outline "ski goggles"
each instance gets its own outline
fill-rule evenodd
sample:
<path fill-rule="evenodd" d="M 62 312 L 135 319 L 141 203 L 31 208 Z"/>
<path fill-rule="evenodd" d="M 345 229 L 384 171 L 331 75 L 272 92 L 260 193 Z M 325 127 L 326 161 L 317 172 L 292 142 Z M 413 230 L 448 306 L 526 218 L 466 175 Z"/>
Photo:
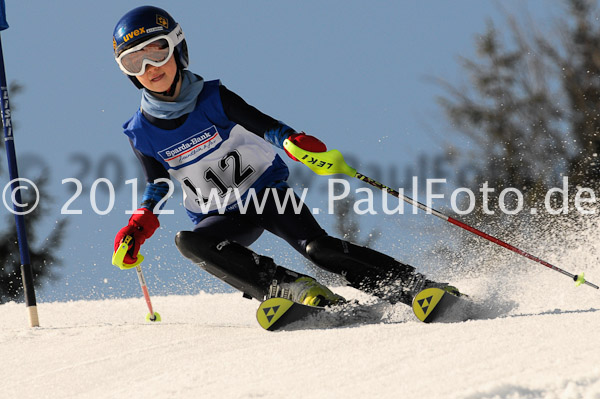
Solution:
<path fill-rule="evenodd" d="M 158 67 L 162 66 L 168 62 L 173 53 L 175 48 L 184 38 L 183 32 L 178 24 L 175 29 L 166 35 L 161 35 L 153 37 L 125 51 L 118 56 L 116 60 L 121 70 L 126 74 L 130 76 L 139 76 L 144 74 L 147 65 L 152 65 Z"/>

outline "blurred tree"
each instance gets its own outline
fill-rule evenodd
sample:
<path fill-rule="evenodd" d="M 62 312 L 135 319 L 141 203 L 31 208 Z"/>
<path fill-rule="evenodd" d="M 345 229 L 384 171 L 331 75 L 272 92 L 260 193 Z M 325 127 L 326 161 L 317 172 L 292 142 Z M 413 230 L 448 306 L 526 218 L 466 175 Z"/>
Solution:
<path fill-rule="evenodd" d="M 47 281 L 56 277 L 50 267 L 60 265 L 56 254 L 64 235 L 66 223 L 64 219 L 57 221 L 49 236 L 36 246 L 41 219 L 47 214 L 51 200 L 46 194 L 47 179 L 43 176 L 35 180 L 40 193 L 39 206 L 32 212 L 24 216 L 30 250 L 30 257 L 34 278 L 35 286 L 38 287 Z M 12 300 L 22 300 L 23 290 L 20 268 L 21 264 L 14 215 L 7 211 L 6 222 L 4 231 L 0 231 L 0 303 Z M 11 100 L 23 90 L 23 86 L 17 83 L 12 83 L 9 89 Z M 23 197 L 23 203 L 34 203 L 35 199 L 29 190 L 21 190 Z M 8 176 L 4 157 L 0 157 L 0 174 L 3 178 Z M 4 139 L 0 143 L 0 147 L 4 148 Z M 14 111 L 14 105 L 11 101 L 11 111 Z M 12 120 L 14 131 L 15 125 L 14 116 Z"/>
<path fill-rule="evenodd" d="M 462 59 L 464 69 L 472 83 L 459 87 L 442 82 L 448 94 L 439 100 L 452 124 L 473 145 L 471 158 L 480 160 L 472 165 L 472 188 L 475 192 L 486 181 L 499 192 L 504 187 L 516 187 L 524 193 L 525 204 L 540 204 L 551 187 L 562 187 L 562 176 L 569 176 L 569 186 L 597 187 L 600 176 L 598 156 L 600 148 L 600 26 L 597 22 L 599 13 L 597 1 L 564 0 L 565 10 L 551 32 L 538 32 L 531 21 L 519 22 L 514 16 L 507 16 L 509 32 L 501 32 L 490 21 L 485 33 L 477 40 L 477 60 Z"/>
<path fill-rule="evenodd" d="M 485 32 L 476 39 L 476 59 L 460 58 L 468 82 L 456 84 L 439 81 L 446 94 L 438 99 L 454 129 L 468 144 L 455 160 L 454 169 L 469 170 L 468 178 L 460 182 L 476 194 L 477 203 L 474 212 L 457 217 L 475 227 L 529 251 L 539 254 L 539 242 L 547 249 L 554 247 L 563 252 L 568 242 L 562 235 L 584 223 L 572 223 L 579 215 L 571 205 L 579 186 L 598 190 L 600 179 L 598 156 L 600 148 L 600 12 L 597 0 L 564 0 L 560 3 L 563 10 L 551 25 L 536 24 L 535 19 L 522 13 L 505 13 L 507 29 L 500 29 L 490 21 Z M 495 269 L 501 258 L 513 255 L 497 245 L 482 245 L 482 240 L 472 234 L 457 232 L 460 239 L 451 243 L 439 243 L 432 252 L 452 269 L 478 273 L 487 268 Z M 523 210 L 513 217 L 499 208 L 499 193 L 506 188 L 517 188 L 523 195 Z M 568 204 L 563 204 L 562 195 L 554 193 L 548 202 L 554 211 L 569 206 L 569 214 L 553 214 L 552 218 L 547 217 L 545 199 L 553 187 L 563 188 L 563 177 L 568 177 Z M 479 190 L 485 182 L 495 190 L 486 205 Z M 505 198 L 506 209 L 515 210 L 518 198 L 511 194 Z M 514 258 L 507 258 L 504 264 L 514 262 Z"/>

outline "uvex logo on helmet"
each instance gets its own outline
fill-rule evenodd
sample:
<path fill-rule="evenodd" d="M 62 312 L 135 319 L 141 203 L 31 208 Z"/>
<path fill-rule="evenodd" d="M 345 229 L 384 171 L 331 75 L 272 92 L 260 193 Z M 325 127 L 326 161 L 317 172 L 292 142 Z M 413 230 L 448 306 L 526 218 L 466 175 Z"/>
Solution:
<path fill-rule="evenodd" d="M 146 31 L 144 27 L 141 27 L 130 32 L 123 36 L 123 41 L 126 42 L 133 38 L 143 34 L 147 32 Z"/>

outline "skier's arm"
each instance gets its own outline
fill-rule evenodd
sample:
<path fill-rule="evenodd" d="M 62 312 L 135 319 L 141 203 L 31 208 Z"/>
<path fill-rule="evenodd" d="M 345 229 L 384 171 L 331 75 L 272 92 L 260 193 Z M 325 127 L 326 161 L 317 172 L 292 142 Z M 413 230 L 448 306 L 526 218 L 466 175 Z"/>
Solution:
<path fill-rule="evenodd" d="M 170 179 L 169 173 L 159 161 L 152 157 L 145 155 L 135 148 L 130 140 L 132 148 L 142 167 L 147 182 L 140 207 L 152 211 L 155 207 L 167 194 L 169 190 L 169 184 L 165 182 L 155 182 L 159 179 Z M 166 201 L 161 204 L 161 210 Z"/>
<path fill-rule="evenodd" d="M 219 87 L 222 104 L 225 113 L 230 120 L 240 125 L 249 131 L 263 138 L 269 142 L 283 149 L 283 141 L 291 134 L 296 133 L 294 129 L 275 119 L 270 116 L 263 113 L 256 108 L 248 104 L 237 94 L 229 90 L 223 84 Z"/>
<path fill-rule="evenodd" d="M 263 113 L 254 107 L 246 103 L 240 96 L 221 85 L 219 90 L 224 111 L 229 119 L 257 135 L 263 138 L 268 142 L 282 149 L 284 140 L 289 139 L 303 149 L 314 152 L 319 152 L 326 151 L 326 146 L 321 141 L 314 137 L 303 133 L 298 133 L 293 129 L 282 122 L 275 119 Z M 293 156 L 286 151 L 286 152 L 292 159 L 296 160 Z"/>
<path fill-rule="evenodd" d="M 131 236 L 133 239 L 130 243 L 128 252 L 125 256 L 124 263 L 129 264 L 134 264 L 137 260 L 138 253 L 141 246 L 147 239 L 151 237 L 160 225 L 158 218 L 153 212 L 156 206 L 167 194 L 169 190 L 169 185 L 165 182 L 156 182 L 156 179 L 169 177 L 168 173 L 164 167 L 158 161 L 151 157 L 144 155 L 134 147 L 134 152 L 136 156 L 140 161 L 146 177 L 147 183 L 140 207 L 130 218 L 127 225 L 118 232 L 115 238 L 114 244 L 115 252 L 126 236 Z"/>

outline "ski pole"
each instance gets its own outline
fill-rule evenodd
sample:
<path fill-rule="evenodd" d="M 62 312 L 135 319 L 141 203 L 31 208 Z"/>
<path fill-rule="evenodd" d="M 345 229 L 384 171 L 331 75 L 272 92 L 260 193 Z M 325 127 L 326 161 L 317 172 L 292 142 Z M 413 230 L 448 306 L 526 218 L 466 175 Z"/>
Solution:
<path fill-rule="evenodd" d="M 146 320 L 154 322 L 155 321 L 161 321 L 160 315 L 158 313 L 154 312 L 148 290 L 142 270 L 139 264 L 136 268 L 137 275 L 147 304 L 149 311 L 148 315 L 146 316 Z"/>
<path fill-rule="evenodd" d="M 6 77 L 4 59 L 2 51 L 2 46 L 0 40 L 0 103 L 4 136 L 8 165 L 11 188 L 13 195 L 13 211 L 15 218 L 17 238 L 21 262 L 21 272 L 25 304 L 28 312 L 30 325 L 32 327 L 40 327 L 34 286 L 33 271 L 30 261 L 30 254 L 24 215 L 28 213 L 23 208 L 21 197 L 21 189 L 17 163 L 17 159 L 14 141 L 13 130 L 13 126 L 11 120 L 11 111 L 9 103 L 9 96 Z M 0 31 L 8 28 L 5 11 L 5 1 L 0 0 Z"/>
<path fill-rule="evenodd" d="M 440 212 L 417 201 L 381 183 L 358 172 L 346 163 L 341 153 L 337 149 L 317 153 L 307 151 L 297 146 L 287 139 L 284 142 L 284 148 L 295 157 L 317 174 L 321 175 L 344 174 L 351 177 L 356 178 L 392 195 L 422 210 L 432 214 L 450 223 L 529 259 L 569 277 L 579 286 L 585 284 L 599 290 L 598 286 L 585 280 L 584 273 L 577 275 L 572 274 L 533 255 L 501 240 Z"/>
<path fill-rule="evenodd" d="M 140 284 L 149 312 L 146 317 L 146 321 L 161 321 L 160 315 L 156 312 L 153 309 L 147 285 L 142 271 L 141 264 L 145 258 L 140 254 L 138 254 L 137 261 L 133 264 L 128 264 L 124 263 L 124 258 L 129 248 L 129 244 L 133 238 L 128 235 L 121 242 L 118 248 L 113 255 L 112 260 L 112 264 L 123 270 L 126 270 L 135 267 Z"/>

